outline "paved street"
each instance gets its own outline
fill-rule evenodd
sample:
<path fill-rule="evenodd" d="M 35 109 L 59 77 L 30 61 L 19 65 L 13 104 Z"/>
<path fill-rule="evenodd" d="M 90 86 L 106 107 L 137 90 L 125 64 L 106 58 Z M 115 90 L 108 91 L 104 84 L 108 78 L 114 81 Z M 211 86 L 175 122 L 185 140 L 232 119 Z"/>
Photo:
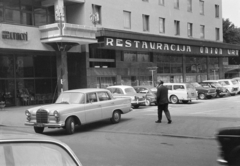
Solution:
<path fill-rule="evenodd" d="M 178 104 L 176 105 L 170 104 L 170 111 L 172 115 L 173 123 L 168 125 L 164 115 L 162 124 L 156 124 L 155 121 L 157 117 L 157 106 L 145 107 L 141 107 L 128 114 L 122 116 L 122 120 L 119 124 L 111 125 L 108 120 L 83 126 L 78 128 L 76 133 L 72 135 L 66 135 L 63 129 L 46 129 L 45 132 L 46 135 L 52 136 L 65 142 L 74 150 L 84 165 L 119 165 L 139 165 L 143 166 L 147 165 L 168 165 L 175 166 L 197 165 L 201 166 L 210 165 L 217 165 L 216 160 L 218 152 L 218 146 L 214 137 L 219 128 L 234 126 L 239 126 L 240 110 L 239 100 L 240 96 L 235 96 L 206 100 L 198 100 L 188 104 Z M 25 117 L 24 112 L 29 106 L 15 107 L 5 109 L 0 112 L 1 116 L 0 123 L 3 127 L 30 132 L 34 132 L 33 128 L 24 126 Z"/>

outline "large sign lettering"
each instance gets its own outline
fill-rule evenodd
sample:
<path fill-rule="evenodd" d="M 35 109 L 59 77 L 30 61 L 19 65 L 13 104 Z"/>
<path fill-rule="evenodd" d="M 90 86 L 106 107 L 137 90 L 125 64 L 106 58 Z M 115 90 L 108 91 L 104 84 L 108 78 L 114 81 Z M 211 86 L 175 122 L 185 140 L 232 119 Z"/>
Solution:
<path fill-rule="evenodd" d="M 190 54 L 188 53 L 195 54 L 214 55 L 221 55 L 238 56 L 239 52 L 239 50 L 235 50 L 211 47 L 207 47 L 195 46 L 176 44 L 166 43 L 157 42 L 143 41 L 138 40 L 122 39 L 116 38 L 106 37 L 104 41 L 105 43 L 105 47 L 110 47 L 124 49 L 131 49 L 144 51 L 162 51 L 166 52 L 185 53 Z"/>
<path fill-rule="evenodd" d="M 25 33 L 9 32 L 10 31 L 2 31 L 2 39 L 17 40 L 24 41 L 28 41 L 28 33 L 27 32 Z"/>

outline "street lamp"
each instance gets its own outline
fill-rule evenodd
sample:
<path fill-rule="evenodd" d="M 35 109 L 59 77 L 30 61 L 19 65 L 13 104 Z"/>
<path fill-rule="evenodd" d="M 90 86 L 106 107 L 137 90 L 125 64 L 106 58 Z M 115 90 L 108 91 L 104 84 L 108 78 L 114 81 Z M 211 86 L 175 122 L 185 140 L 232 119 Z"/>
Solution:
<path fill-rule="evenodd" d="M 154 86 L 154 81 L 153 72 L 157 70 L 158 67 L 154 66 L 153 67 L 149 67 L 147 68 L 150 72 L 151 70 L 152 76 L 152 86 Z"/>

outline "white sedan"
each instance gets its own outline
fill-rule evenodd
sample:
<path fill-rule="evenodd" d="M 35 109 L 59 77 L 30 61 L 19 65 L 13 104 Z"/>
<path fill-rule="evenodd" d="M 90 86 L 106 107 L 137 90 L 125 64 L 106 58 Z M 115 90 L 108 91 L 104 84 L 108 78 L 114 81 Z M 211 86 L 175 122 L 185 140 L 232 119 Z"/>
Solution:
<path fill-rule="evenodd" d="M 105 89 L 87 88 L 85 89 L 79 89 L 66 91 L 62 92 L 54 104 L 45 105 L 32 108 L 25 111 L 27 118 L 25 125 L 29 126 L 33 126 L 36 133 L 42 133 L 45 127 L 54 128 L 65 128 L 68 134 L 71 134 L 75 132 L 75 125 L 81 125 L 102 120 L 106 119 L 110 119 L 112 123 L 118 123 L 121 119 L 121 115 L 132 111 L 130 98 L 114 98 L 110 92 Z"/>

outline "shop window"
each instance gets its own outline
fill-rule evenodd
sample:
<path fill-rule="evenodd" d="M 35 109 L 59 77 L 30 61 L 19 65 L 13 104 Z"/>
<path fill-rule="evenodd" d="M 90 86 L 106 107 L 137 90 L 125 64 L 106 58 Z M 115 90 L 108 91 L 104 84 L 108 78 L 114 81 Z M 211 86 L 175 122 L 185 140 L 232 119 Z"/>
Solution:
<path fill-rule="evenodd" d="M 130 52 L 123 52 L 122 57 L 121 59 L 126 62 L 152 62 L 153 60 L 152 55 L 150 53 L 146 53 Z"/>
<path fill-rule="evenodd" d="M 6 106 L 13 106 L 15 103 L 15 84 L 13 79 L 8 79 L 10 80 L 0 80 L 0 101 L 1 101 L 5 102 Z"/>
<path fill-rule="evenodd" d="M 228 64 L 231 65 L 239 65 L 240 63 L 239 57 L 228 57 Z"/>
<path fill-rule="evenodd" d="M 21 55 L 16 57 L 16 66 L 15 68 L 16 72 L 16 76 L 19 77 L 32 77 L 34 76 L 33 63 L 33 57 L 31 56 L 23 56 Z"/>
<path fill-rule="evenodd" d="M 13 55 L 5 54 L 0 54 L 0 78 L 13 78 L 14 76 L 14 57 Z"/>
<path fill-rule="evenodd" d="M 52 73 L 49 69 L 51 69 L 51 63 L 50 56 L 43 56 L 37 55 L 39 56 L 35 56 L 34 59 L 34 65 L 35 73 L 35 77 L 50 77 L 52 76 L 51 72 Z"/>

